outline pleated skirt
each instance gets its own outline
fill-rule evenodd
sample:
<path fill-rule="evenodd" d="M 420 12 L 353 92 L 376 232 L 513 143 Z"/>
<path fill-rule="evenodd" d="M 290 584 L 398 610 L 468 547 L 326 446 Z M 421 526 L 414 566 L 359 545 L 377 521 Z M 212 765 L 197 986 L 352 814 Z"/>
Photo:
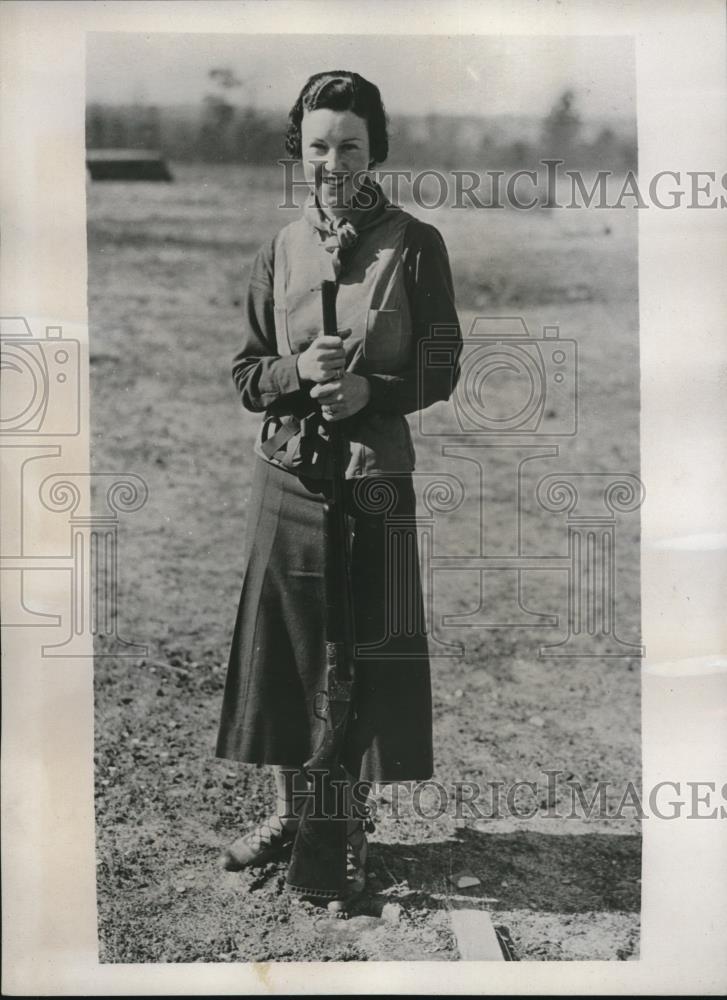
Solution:
<path fill-rule="evenodd" d="M 231 645 L 215 755 L 248 763 L 299 767 L 318 748 L 324 725 L 314 712 L 314 696 L 325 688 L 325 644 L 324 505 L 327 481 L 305 479 L 256 457 L 243 549 L 244 575 Z M 433 775 L 430 666 L 419 568 L 416 523 L 416 499 L 410 474 L 347 480 L 345 495 L 351 541 L 351 572 L 353 597 L 356 683 L 345 757 L 348 770 L 361 780 L 381 782 L 425 780 Z"/>

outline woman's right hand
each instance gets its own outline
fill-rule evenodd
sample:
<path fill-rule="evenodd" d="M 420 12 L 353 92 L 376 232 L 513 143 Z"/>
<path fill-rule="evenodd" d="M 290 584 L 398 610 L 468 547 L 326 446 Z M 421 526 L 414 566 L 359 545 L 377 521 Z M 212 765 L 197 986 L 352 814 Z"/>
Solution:
<path fill-rule="evenodd" d="M 320 384 L 339 377 L 344 374 L 346 359 L 342 338 L 338 336 L 328 336 L 320 334 L 306 349 L 297 355 L 297 366 L 299 377 Z"/>

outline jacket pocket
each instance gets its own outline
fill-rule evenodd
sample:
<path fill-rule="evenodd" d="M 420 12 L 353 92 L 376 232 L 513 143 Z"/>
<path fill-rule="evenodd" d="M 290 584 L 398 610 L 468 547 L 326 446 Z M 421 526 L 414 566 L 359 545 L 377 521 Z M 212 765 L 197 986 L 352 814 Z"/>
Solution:
<path fill-rule="evenodd" d="M 380 371 L 395 370 L 402 363 L 403 341 L 401 314 L 400 309 L 368 309 L 367 324 L 363 347 L 363 355 L 372 370 Z"/>

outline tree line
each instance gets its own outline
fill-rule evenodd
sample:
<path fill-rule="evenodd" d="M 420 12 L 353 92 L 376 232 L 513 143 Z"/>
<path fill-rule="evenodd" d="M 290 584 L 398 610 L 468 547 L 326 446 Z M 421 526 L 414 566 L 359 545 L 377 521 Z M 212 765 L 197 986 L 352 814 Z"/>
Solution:
<path fill-rule="evenodd" d="M 421 116 L 391 115 L 391 166 L 487 169 L 532 169 L 540 159 L 548 157 L 564 159 L 567 168 L 624 171 L 637 168 L 637 149 L 634 123 L 589 122 L 578 112 L 574 93 L 567 89 L 543 119 L 431 115 Z M 239 83 L 229 69 L 210 70 L 210 91 L 199 105 L 161 106 L 137 103 L 127 105 L 89 104 L 86 116 L 86 146 L 91 149 L 106 148 L 155 149 L 171 160 L 226 163 L 269 164 L 286 155 L 284 150 L 285 114 L 260 110 L 250 103 L 237 104 L 232 95 Z"/>

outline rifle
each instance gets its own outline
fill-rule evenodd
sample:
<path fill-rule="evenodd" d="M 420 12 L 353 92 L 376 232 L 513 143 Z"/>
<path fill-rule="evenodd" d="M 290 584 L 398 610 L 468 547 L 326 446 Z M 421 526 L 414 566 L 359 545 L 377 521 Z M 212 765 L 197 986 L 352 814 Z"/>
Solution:
<path fill-rule="evenodd" d="M 325 625 L 326 691 L 316 693 L 314 713 L 326 723 L 322 740 L 312 757 L 302 767 L 314 786 L 314 791 L 304 801 L 286 880 L 289 887 L 303 895 L 323 900 L 340 897 L 346 886 L 347 821 L 340 798 L 347 775 L 341 760 L 351 711 L 354 682 L 353 637 L 353 607 L 350 574 L 349 538 L 345 505 L 344 436 L 334 420 L 328 424 L 332 463 L 332 480 L 330 496 L 324 505 Z M 336 335 L 336 282 L 324 280 L 321 287 L 324 335 Z"/>

